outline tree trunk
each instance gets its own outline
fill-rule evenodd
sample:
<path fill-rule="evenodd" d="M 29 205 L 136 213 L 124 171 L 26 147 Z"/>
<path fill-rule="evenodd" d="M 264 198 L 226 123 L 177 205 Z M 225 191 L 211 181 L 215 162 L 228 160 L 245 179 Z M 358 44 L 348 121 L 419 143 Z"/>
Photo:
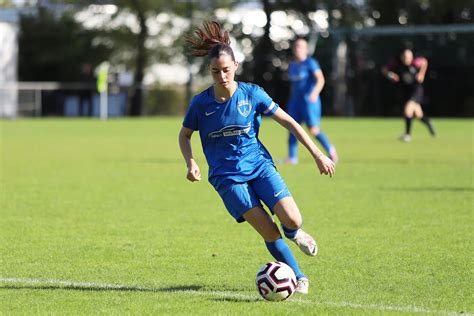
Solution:
<path fill-rule="evenodd" d="M 133 116 L 137 116 L 141 115 L 142 111 L 143 97 L 143 89 L 142 85 L 143 83 L 144 71 L 147 60 L 145 44 L 146 39 L 148 35 L 148 30 L 146 24 L 146 18 L 138 0 L 133 0 L 132 3 L 136 11 L 140 26 L 140 31 L 137 38 L 137 45 L 136 66 L 134 78 L 134 88 L 132 93 L 130 110 L 129 115 Z"/>
<path fill-rule="evenodd" d="M 267 18 L 267 23 L 264 28 L 264 35 L 261 37 L 254 50 L 254 67 L 253 71 L 254 83 L 259 85 L 266 89 L 270 89 L 271 88 L 264 76 L 265 73 L 272 70 L 274 68 L 271 64 L 271 54 L 268 53 L 272 50 L 272 44 L 271 40 L 269 36 L 270 32 L 270 15 L 272 11 L 270 1 L 268 0 L 262 0 L 263 8 Z"/>

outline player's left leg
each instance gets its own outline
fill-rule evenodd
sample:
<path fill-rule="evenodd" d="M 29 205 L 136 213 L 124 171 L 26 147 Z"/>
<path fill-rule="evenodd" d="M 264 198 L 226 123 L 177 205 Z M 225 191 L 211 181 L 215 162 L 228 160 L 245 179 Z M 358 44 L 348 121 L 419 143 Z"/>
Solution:
<path fill-rule="evenodd" d="M 250 185 L 260 198 L 279 219 L 286 237 L 295 242 L 304 253 L 308 255 L 315 256 L 317 252 L 317 248 L 316 243 L 312 237 L 301 229 L 303 220 L 300 212 L 285 183 L 278 172 L 273 168 L 269 168 L 266 172 L 258 178 L 250 182 Z"/>
<path fill-rule="evenodd" d="M 424 113 L 422 109 L 421 104 L 414 102 L 414 106 L 413 104 L 414 110 L 414 116 L 427 126 L 431 136 L 436 136 L 436 133 L 433 125 L 429 117 L 425 114 Z"/>
<path fill-rule="evenodd" d="M 316 242 L 310 235 L 301 229 L 303 222 L 301 214 L 294 200 L 290 195 L 279 200 L 272 209 L 273 213 L 275 213 L 280 221 L 285 236 L 294 242 L 300 249 L 304 253 L 311 256 L 315 256 L 318 250 Z"/>
<path fill-rule="evenodd" d="M 298 163 L 298 142 L 295 136 L 291 133 L 289 133 L 288 143 L 289 153 L 288 158 L 283 161 L 283 163 L 288 164 L 292 164 L 294 165 Z"/>
<path fill-rule="evenodd" d="M 310 132 L 315 138 L 323 147 L 327 153 L 331 160 L 337 163 L 338 159 L 338 155 L 335 146 L 331 144 L 328 138 L 324 132 L 320 129 L 321 113 L 321 103 L 319 99 L 316 103 L 310 104 L 309 103 L 305 119 Z"/>
<path fill-rule="evenodd" d="M 315 240 L 308 234 L 301 229 L 302 223 L 302 216 L 294 200 L 291 196 L 283 198 L 275 204 L 272 210 L 280 220 L 285 236 L 291 240 L 307 255 L 314 256 L 317 254 L 317 246 Z M 303 277 L 298 279 L 296 292 L 304 294 L 308 294 L 309 282 L 309 278 Z"/>
<path fill-rule="evenodd" d="M 288 157 L 281 162 L 288 164 L 298 164 L 298 142 L 295 136 L 291 133 L 289 133 L 288 142 Z M 301 111 L 298 109 L 301 105 L 302 100 L 293 97 L 290 100 L 287 107 L 288 109 L 288 113 L 293 119 L 299 123 L 301 123 L 302 118 L 301 117 Z"/>

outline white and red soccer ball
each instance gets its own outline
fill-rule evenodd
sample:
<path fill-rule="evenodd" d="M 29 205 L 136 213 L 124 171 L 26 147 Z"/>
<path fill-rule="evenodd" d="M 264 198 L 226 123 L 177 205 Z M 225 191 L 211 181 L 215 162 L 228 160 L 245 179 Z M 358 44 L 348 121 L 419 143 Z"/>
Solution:
<path fill-rule="evenodd" d="M 260 294 L 265 300 L 274 301 L 281 301 L 290 297 L 296 291 L 296 277 L 293 270 L 286 263 L 275 261 L 277 262 L 270 262 L 260 268 L 256 276 L 256 285 Z"/>

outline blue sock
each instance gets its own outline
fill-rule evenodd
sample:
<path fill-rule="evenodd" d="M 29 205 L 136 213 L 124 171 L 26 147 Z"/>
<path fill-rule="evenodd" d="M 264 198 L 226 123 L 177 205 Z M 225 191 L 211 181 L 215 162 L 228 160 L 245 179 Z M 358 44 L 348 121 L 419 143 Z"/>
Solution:
<path fill-rule="evenodd" d="M 295 238 L 296 234 L 299 229 L 300 228 L 295 229 L 291 229 L 286 227 L 283 225 L 281 225 L 283 231 L 285 236 L 290 239 L 291 239 Z"/>
<path fill-rule="evenodd" d="M 292 134 L 290 132 L 289 138 L 289 142 L 288 140 L 289 146 L 289 158 L 292 159 L 297 159 L 297 147 L 298 145 L 296 137 Z"/>
<path fill-rule="evenodd" d="M 328 139 L 325 134 L 321 131 L 319 131 L 321 132 L 317 135 L 315 137 L 321 144 L 327 153 L 329 154 L 331 146 L 331 145 Z"/>
<path fill-rule="evenodd" d="M 297 262 L 290 249 L 283 239 L 281 238 L 273 242 L 265 242 L 267 248 L 274 258 L 278 261 L 284 262 L 292 268 L 295 273 L 297 280 L 305 276 L 299 268 Z"/>

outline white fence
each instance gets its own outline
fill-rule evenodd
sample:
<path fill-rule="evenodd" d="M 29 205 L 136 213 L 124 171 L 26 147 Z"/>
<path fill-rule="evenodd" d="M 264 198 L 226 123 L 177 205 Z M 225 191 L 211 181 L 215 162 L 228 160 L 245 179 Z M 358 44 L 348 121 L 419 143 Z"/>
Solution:
<path fill-rule="evenodd" d="M 73 116 L 82 114 L 69 110 L 67 106 L 73 104 L 77 106 L 77 103 L 81 101 L 78 96 L 84 93 L 90 93 L 91 97 L 88 105 L 91 109 L 89 112 L 94 116 L 99 116 L 103 119 L 107 118 L 109 111 L 109 103 L 114 100 L 109 98 L 106 91 L 100 99 L 96 91 L 96 87 L 94 83 L 77 82 L 73 83 L 47 82 L 12 82 L 8 83 L 0 83 L 0 117 L 7 117 L 11 118 L 28 116 L 37 117 L 44 115 L 45 106 L 43 102 L 46 93 L 60 92 L 64 95 L 64 99 L 69 98 L 71 102 L 64 102 L 63 108 L 53 115 L 69 115 Z M 96 114 L 92 109 L 93 107 L 98 109 Z"/>

